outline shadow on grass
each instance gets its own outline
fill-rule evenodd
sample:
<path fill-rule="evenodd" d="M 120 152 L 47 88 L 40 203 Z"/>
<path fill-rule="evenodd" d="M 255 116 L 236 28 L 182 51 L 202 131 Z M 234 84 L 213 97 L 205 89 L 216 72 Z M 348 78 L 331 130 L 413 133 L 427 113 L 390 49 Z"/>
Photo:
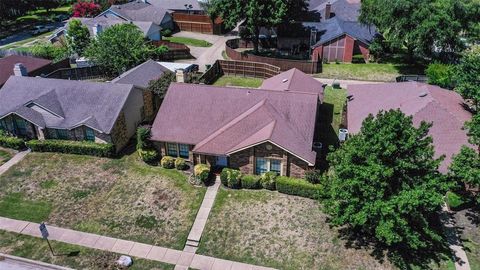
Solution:
<path fill-rule="evenodd" d="M 320 152 L 317 152 L 317 169 L 325 172 L 328 168 L 328 163 L 326 160 L 330 147 L 338 148 L 339 142 L 338 137 L 335 131 L 332 126 L 334 114 L 334 105 L 329 103 L 322 103 L 318 111 L 317 120 L 317 124 L 315 128 L 314 137 L 314 142 L 322 142 L 322 148 Z"/>

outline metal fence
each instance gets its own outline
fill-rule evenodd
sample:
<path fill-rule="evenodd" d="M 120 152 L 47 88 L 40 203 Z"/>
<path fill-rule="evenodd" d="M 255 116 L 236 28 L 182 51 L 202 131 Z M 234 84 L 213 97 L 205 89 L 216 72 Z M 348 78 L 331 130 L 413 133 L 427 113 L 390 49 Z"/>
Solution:
<path fill-rule="evenodd" d="M 427 83 L 428 81 L 428 80 L 427 76 L 423 75 L 404 75 L 396 77 L 396 81 L 399 82 L 415 81 L 420 82 Z"/>
<path fill-rule="evenodd" d="M 107 77 L 103 71 L 97 66 L 92 67 L 72 68 L 64 68 L 58 69 L 44 77 L 48 78 L 62 79 L 71 80 L 86 80 L 103 79 Z"/>

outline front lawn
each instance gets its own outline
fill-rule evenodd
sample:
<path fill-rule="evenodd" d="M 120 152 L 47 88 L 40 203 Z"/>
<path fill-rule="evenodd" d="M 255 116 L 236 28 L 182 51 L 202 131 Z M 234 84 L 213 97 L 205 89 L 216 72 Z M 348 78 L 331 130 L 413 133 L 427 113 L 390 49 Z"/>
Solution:
<path fill-rule="evenodd" d="M 221 188 L 218 194 L 200 243 L 198 253 L 238 261 L 283 269 L 395 269 L 388 262 L 380 263 L 365 249 L 345 248 L 346 242 L 340 238 L 337 230 L 331 229 L 326 221 L 327 216 L 322 212 L 319 202 L 309 199 L 281 194 L 264 190 L 255 191 L 251 190 L 229 190 Z"/>
<path fill-rule="evenodd" d="M 9 160 L 15 155 L 15 151 L 8 149 L 0 147 L 0 166 L 7 162 Z"/>
<path fill-rule="evenodd" d="M 37 222 L 43 221 L 62 227 L 178 249 L 183 248 L 188 234 L 205 193 L 205 188 L 195 188 L 188 183 L 187 178 L 182 172 L 147 165 L 140 161 L 136 153 L 117 159 L 112 159 L 52 153 L 30 153 L 19 163 L 0 177 L 0 215 L 7 217 Z"/>
<path fill-rule="evenodd" d="M 46 241 L 40 238 L 8 232 L 0 230 L 0 253 L 3 253 L 15 256 L 44 262 L 76 269 L 112 269 L 115 262 L 121 255 L 115 253 L 97 250 L 55 241 L 51 241 L 52 247 L 58 256 L 52 256 Z M 134 264 L 128 270 L 148 270 L 152 269 L 163 270 L 172 270 L 175 266 L 155 261 L 133 258 Z"/>
<path fill-rule="evenodd" d="M 475 207 L 456 212 L 455 215 L 456 224 L 459 229 L 460 234 L 462 243 L 467 254 L 468 259 L 472 270 L 476 269 L 480 269 L 480 206 Z"/>
<path fill-rule="evenodd" d="M 182 37 L 177 37 L 173 36 L 171 37 L 162 37 L 163 40 L 167 40 L 171 42 L 174 42 L 192 46 L 197 47 L 210 47 L 213 45 L 207 41 L 203 40 L 196 39 L 192 38 Z"/>
<path fill-rule="evenodd" d="M 225 87 L 226 86 L 241 87 L 256 88 L 260 87 L 263 81 L 262 79 L 258 78 L 247 77 L 233 76 L 228 76 L 227 75 L 220 77 L 213 85 L 217 86 L 221 86 Z"/>
<path fill-rule="evenodd" d="M 395 78 L 401 75 L 414 74 L 424 74 L 424 67 L 414 65 L 387 63 L 374 63 L 356 64 L 342 63 L 338 64 L 332 63 L 322 65 L 322 73 L 315 74 L 315 76 L 323 78 L 328 78 L 348 80 L 382 81 L 389 82 L 395 81 Z"/>

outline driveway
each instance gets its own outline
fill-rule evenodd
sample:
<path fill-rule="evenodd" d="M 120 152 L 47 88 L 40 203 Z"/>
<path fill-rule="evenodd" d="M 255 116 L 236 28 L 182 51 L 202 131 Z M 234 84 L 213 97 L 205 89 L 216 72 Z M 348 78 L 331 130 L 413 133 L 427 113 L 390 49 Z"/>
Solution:
<path fill-rule="evenodd" d="M 175 62 L 190 63 L 199 65 L 199 70 L 203 72 L 206 70 L 205 65 L 209 64 L 213 64 L 217 59 L 223 59 L 222 53 L 225 49 L 225 43 L 227 40 L 236 38 L 237 36 L 233 34 L 227 34 L 222 36 L 216 35 L 212 35 L 190 32 L 183 31 L 178 33 L 174 34 L 174 36 L 181 37 L 185 37 L 208 41 L 208 42 L 212 43 L 212 47 L 200 47 L 188 46 L 192 55 L 196 59 L 179 60 Z"/>

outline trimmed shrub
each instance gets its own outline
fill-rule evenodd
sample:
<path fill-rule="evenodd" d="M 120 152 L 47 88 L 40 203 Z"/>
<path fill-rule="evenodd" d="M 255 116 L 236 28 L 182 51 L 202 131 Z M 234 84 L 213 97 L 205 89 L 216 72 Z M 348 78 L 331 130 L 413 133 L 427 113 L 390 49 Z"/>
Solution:
<path fill-rule="evenodd" d="M 319 184 L 321 181 L 323 176 L 320 170 L 308 170 L 310 171 L 306 171 L 305 176 L 306 181 L 313 184 Z"/>
<path fill-rule="evenodd" d="M 161 30 L 161 35 L 164 37 L 168 37 L 172 36 L 172 30 L 168 29 L 165 29 Z"/>
<path fill-rule="evenodd" d="M 262 188 L 259 177 L 254 175 L 243 175 L 241 178 L 241 187 L 245 189 L 260 189 Z"/>
<path fill-rule="evenodd" d="M 359 55 L 354 55 L 352 58 L 352 63 L 355 64 L 364 64 L 365 62 L 364 56 L 361 54 L 357 54 Z"/>
<path fill-rule="evenodd" d="M 175 161 L 175 168 L 178 170 L 186 170 L 188 167 L 187 163 L 186 163 L 185 159 L 181 158 L 177 158 Z"/>
<path fill-rule="evenodd" d="M 196 178 L 204 183 L 207 183 L 209 179 L 210 173 L 210 168 L 208 165 L 204 164 L 196 164 L 194 168 L 194 174 Z"/>
<path fill-rule="evenodd" d="M 5 133 L 0 131 L 0 146 L 7 148 L 15 149 L 16 150 L 20 150 L 25 148 L 25 142 L 23 139 L 11 136 L 6 135 Z"/>
<path fill-rule="evenodd" d="M 427 67 L 426 71 L 425 71 L 428 78 L 428 83 L 431 84 L 437 85 L 444 88 L 452 89 L 455 87 L 455 83 L 453 79 L 455 77 L 454 74 L 454 67 L 453 65 L 449 65 L 438 63 L 432 63 Z"/>
<path fill-rule="evenodd" d="M 37 152 L 56 152 L 72 154 L 85 155 L 97 156 L 102 157 L 112 157 L 115 153 L 115 149 L 114 145 L 110 144 L 102 144 L 86 141 L 80 141 L 58 140 L 31 140 L 26 143 L 27 147 L 29 147 L 32 151 Z"/>
<path fill-rule="evenodd" d="M 169 156 L 164 156 L 161 160 L 161 166 L 166 169 L 173 169 L 175 166 L 175 159 L 173 157 Z"/>
<path fill-rule="evenodd" d="M 276 186 L 277 190 L 281 193 L 309 198 L 314 199 L 319 199 L 322 188 L 322 186 L 317 184 L 313 184 L 306 181 L 307 180 L 293 178 L 289 177 L 281 176 L 276 179 Z"/>
<path fill-rule="evenodd" d="M 260 182 L 262 187 L 268 190 L 275 190 L 276 188 L 276 183 L 277 173 L 273 172 L 267 172 L 263 174 L 262 175 L 260 178 Z"/>
<path fill-rule="evenodd" d="M 138 150 L 147 148 L 149 145 L 149 140 L 151 136 L 151 132 L 149 128 L 145 127 L 139 127 L 138 126 L 136 136 L 137 134 L 137 140 L 136 149 Z"/>
<path fill-rule="evenodd" d="M 140 149 L 138 150 L 137 150 L 139 155 L 144 162 L 149 163 L 154 163 L 158 158 L 158 152 L 154 149 Z"/>
<path fill-rule="evenodd" d="M 237 189 L 241 187 L 241 172 L 238 170 L 228 168 L 224 168 L 221 173 L 220 176 L 221 181 L 223 185 L 228 187 L 230 188 Z"/>

